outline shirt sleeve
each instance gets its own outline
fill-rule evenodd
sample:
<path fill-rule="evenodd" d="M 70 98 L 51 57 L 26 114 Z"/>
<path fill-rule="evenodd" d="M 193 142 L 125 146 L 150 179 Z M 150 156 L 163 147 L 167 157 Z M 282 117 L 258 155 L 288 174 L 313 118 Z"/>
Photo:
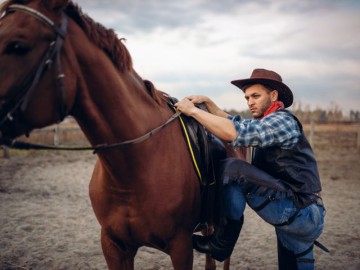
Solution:
<path fill-rule="evenodd" d="M 262 119 L 260 120 L 243 119 L 239 116 L 229 116 L 228 118 L 232 121 L 237 132 L 237 136 L 232 143 L 233 148 L 243 146 L 248 147 L 252 146 L 255 147 L 259 147 L 280 146 L 281 148 L 290 149 L 298 142 L 301 132 L 296 120 L 286 112 L 281 111 L 270 114 Z"/>

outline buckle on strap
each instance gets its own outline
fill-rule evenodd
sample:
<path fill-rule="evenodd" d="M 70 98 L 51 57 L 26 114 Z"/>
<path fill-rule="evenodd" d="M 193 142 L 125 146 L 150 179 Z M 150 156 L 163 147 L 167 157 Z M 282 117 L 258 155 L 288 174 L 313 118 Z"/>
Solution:
<path fill-rule="evenodd" d="M 316 204 L 320 206 L 324 206 L 324 205 L 323 201 L 321 197 L 318 197 L 315 202 Z"/>
<path fill-rule="evenodd" d="M 258 206 L 253 208 L 254 211 L 257 212 L 261 210 L 265 207 L 272 201 L 276 200 L 275 196 L 274 198 L 276 192 L 273 192 L 273 193 L 269 195 L 265 201 Z"/>

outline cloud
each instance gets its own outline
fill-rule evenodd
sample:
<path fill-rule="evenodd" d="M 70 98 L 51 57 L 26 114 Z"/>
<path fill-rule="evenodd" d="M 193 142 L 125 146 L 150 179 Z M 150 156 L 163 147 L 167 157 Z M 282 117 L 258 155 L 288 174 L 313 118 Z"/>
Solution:
<path fill-rule="evenodd" d="M 157 87 L 179 98 L 189 94 L 207 94 L 230 109 L 239 106 L 239 90 L 230 84 L 231 80 L 249 76 L 253 68 L 264 67 L 277 71 L 282 75 L 285 82 L 293 89 L 295 98 L 314 107 L 323 106 L 335 101 L 344 108 L 360 109 L 356 101 L 360 99 L 359 79 L 360 65 L 360 36 L 358 32 L 360 25 L 359 13 L 360 9 L 360 1 L 354 0 L 335 1 L 329 0 L 305 1 L 255 0 L 238 1 L 234 0 L 215 1 L 196 0 L 170 1 L 161 0 L 143 1 L 139 0 L 127 1 L 113 1 L 77 0 L 83 11 L 108 27 L 115 29 L 120 36 L 127 39 L 127 45 L 134 59 L 135 68 L 142 77 L 152 80 Z"/>

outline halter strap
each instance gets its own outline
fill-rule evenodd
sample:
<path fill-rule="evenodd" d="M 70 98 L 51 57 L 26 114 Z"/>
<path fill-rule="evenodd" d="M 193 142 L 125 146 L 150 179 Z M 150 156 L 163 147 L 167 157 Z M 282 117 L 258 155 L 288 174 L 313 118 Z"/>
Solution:
<path fill-rule="evenodd" d="M 57 71 L 57 89 L 60 93 L 62 101 L 60 109 L 60 120 L 63 120 L 66 115 L 66 99 L 64 83 L 64 75 L 62 71 L 60 56 L 60 52 L 66 35 L 67 25 L 67 16 L 62 12 L 62 19 L 60 28 L 50 19 L 48 17 L 36 10 L 23 5 L 13 4 L 8 7 L 7 12 L 1 19 L 9 13 L 17 10 L 28 14 L 44 23 L 56 33 L 56 40 L 50 43 L 48 48 L 40 62 L 38 67 L 34 74 L 29 76 L 28 80 L 26 82 L 15 89 L 13 94 L 15 100 L 10 99 L 3 107 L 8 108 L 8 109 L 0 120 L 0 127 L 7 121 L 12 121 L 14 117 L 13 114 L 20 109 L 23 113 L 25 111 L 34 92 L 43 74 L 47 67 L 51 67 L 52 62 L 55 58 Z"/>
<path fill-rule="evenodd" d="M 66 35 L 66 29 L 64 29 L 57 27 L 55 23 L 50 19 L 46 16 L 40 12 L 34 9 L 23 5 L 17 4 L 13 4 L 8 7 L 8 12 L 14 11 L 15 10 L 19 10 L 29 14 L 38 19 L 46 24 L 51 28 L 59 35 L 64 39 L 65 39 Z"/>

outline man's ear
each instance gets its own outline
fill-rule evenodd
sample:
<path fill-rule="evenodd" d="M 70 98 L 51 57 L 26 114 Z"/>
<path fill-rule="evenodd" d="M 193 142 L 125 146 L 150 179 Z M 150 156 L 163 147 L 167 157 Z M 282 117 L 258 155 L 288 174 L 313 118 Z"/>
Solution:
<path fill-rule="evenodd" d="M 272 90 L 270 94 L 271 98 L 271 101 L 274 102 L 278 101 L 278 91 L 277 90 L 273 90 L 273 92 Z"/>

